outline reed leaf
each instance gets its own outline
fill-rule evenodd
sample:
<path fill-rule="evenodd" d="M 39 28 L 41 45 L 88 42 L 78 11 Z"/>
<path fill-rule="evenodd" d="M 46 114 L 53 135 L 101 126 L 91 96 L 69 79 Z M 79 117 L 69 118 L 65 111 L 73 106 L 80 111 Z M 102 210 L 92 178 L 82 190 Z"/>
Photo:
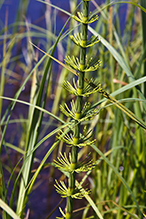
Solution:
<path fill-rule="evenodd" d="M 18 217 L 18 215 L 5 203 L 1 198 L 0 201 L 0 206 L 3 210 L 7 212 L 9 216 L 10 215 L 12 217 L 14 218 L 12 219 L 20 219 L 20 217 Z"/>
<path fill-rule="evenodd" d="M 139 212 L 140 218 L 143 219 L 143 216 L 139 206 L 133 193 L 129 187 L 125 180 L 118 171 L 115 167 L 103 153 L 93 144 L 91 144 L 91 146 L 103 159 L 112 169 L 124 185 L 125 186 L 132 197 L 136 205 Z"/>
<path fill-rule="evenodd" d="M 141 0 L 140 2 L 142 7 L 143 6 L 145 9 L 145 11 L 142 11 L 142 24 L 143 38 L 143 46 L 144 58 L 143 56 L 144 64 L 144 74 L 146 77 L 146 27 L 145 29 L 146 23 L 146 1 L 145 0 Z M 144 89 L 144 94 L 146 97 L 146 83 L 143 84 L 145 84 Z"/>

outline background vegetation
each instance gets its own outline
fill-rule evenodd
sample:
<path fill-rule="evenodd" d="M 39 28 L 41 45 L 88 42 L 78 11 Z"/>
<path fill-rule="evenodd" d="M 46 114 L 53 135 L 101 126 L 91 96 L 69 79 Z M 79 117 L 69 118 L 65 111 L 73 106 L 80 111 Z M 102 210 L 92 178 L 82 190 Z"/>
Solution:
<path fill-rule="evenodd" d="M 46 9 L 43 20 L 46 25 L 41 27 L 36 23 L 31 23 L 27 17 L 28 1 L 20 1 L 14 24 L 8 24 L 9 9 L 5 15 L 5 21 L 1 21 L 0 42 L 2 54 L 0 66 L 1 70 L 0 79 L 0 132 L 1 142 L 0 151 L 1 155 L 0 168 L 0 202 L 2 218 L 49 218 L 53 218 L 60 215 L 59 206 L 65 209 L 65 199 L 61 199 L 54 189 L 55 179 L 65 181 L 67 177 L 56 169 L 53 160 L 60 156 L 60 152 L 67 153 L 71 150 L 56 136 L 61 130 L 65 132 L 71 124 L 69 119 L 60 111 L 59 105 L 69 104 L 74 97 L 68 94 L 62 86 L 64 80 L 72 83 L 73 78 L 78 79 L 68 69 L 62 66 L 66 55 L 79 56 L 79 50 L 72 42 L 69 35 L 73 33 L 77 33 L 80 27 L 78 23 L 71 16 L 81 9 L 80 1 L 70 0 L 69 4 L 70 8 L 69 12 L 62 7 L 52 6 L 50 1 L 39 1 Z M 113 97 L 117 99 L 119 103 L 111 102 L 98 92 L 89 98 L 92 107 L 98 109 L 99 113 L 91 120 L 84 121 L 87 131 L 94 130 L 93 139 L 97 139 L 91 147 L 80 148 L 78 156 L 85 158 L 89 151 L 95 164 L 94 169 L 86 174 L 79 174 L 76 183 L 83 181 L 91 190 L 90 195 L 86 195 L 83 201 L 77 200 L 74 204 L 73 218 L 114 218 L 118 219 L 129 218 L 143 218 L 146 211 L 146 194 L 145 190 L 146 168 L 146 155 L 145 130 L 146 90 L 146 70 L 145 65 L 146 55 L 145 50 L 146 46 L 146 35 L 145 31 L 146 9 L 145 1 L 139 1 L 115 2 L 107 1 L 99 6 L 97 1 L 92 0 L 89 7 L 93 14 L 98 14 L 100 19 L 94 24 L 89 26 L 89 33 L 99 37 L 100 42 L 89 49 L 88 54 L 101 60 L 101 64 L 97 71 L 86 74 L 87 79 L 91 77 L 100 82 L 103 89 Z M 65 21 L 58 32 L 59 15 Z M 45 52 L 46 52 L 57 59 L 61 63 L 56 64 Z M 4 1 L 0 1 L 0 8 L 3 8 Z M 125 15 L 125 20 L 121 19 L 121 13 Z"/>

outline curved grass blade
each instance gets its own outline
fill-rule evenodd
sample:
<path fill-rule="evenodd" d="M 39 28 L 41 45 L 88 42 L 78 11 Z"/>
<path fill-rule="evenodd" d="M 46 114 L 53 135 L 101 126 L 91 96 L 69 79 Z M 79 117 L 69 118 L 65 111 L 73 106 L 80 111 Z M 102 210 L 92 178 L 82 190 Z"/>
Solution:
<path fill-rule="evenodd" d="M 127 4 L 131 4 L 135 6 L 140 8 L 142 11 L 146 13 L 146 8 L 136 3 L 131 1 L 132 2 L 126 1 L 121 1 L 119 2 L 111 3 L 111 5 L 118 4 L 126 3 Z"/>
<path fill-rule="evenodd" d="M 141 15 L 142 17 L 142 27 L 143 41 L 143 45 L 144 59 L 142 60 L 145 60 L 144 63 L 144 75 L 146 75 L 146 28 L 145 29 L 146 23 L 146 12 L 144 14 L 143 10 Z M 146 10 L 146 1 L 144 0 L 139 1 L 141 2 L 141 7 L 142 5 L 145 9 Z M 146 84 L 145 82 L 144 91 L 145 97 L 146 95 Z"/>
<path fill-rule="evenodd" d="M 140 5 L 136 3 L 131 1 L 132 2 L 124 1 L 116 2 L 112 1 L 111 3 L 107 4 L 102 8 L 100 9 L 102 10 L 95 12 L 98 13 L 108 7 L 115 4 L 123 4 L 121 3 L 131 4 L 138 7 L 144 12 L 146 13 L 146 9 Z M 53 7 L 58 10 L 61 11 L 66 14 L 70 16 L 72 15 L 68 12 L 52 4 L 48 2 L 45 2 L 41 0 L 36 0 L 38 1 L 45 4 L 50 5 L 52 7 Z M 78 5 L 79 6 L 82 2 Z"/>
<path fill-rule="evenodd" d="M 136 80 L 135 79 L 127 64 L 119 53 L 115 50 L 113 46 L 98 33 L 91 27 L 89 25 L 89 28 L 90 32 L 96 36 L 98 36 L 102 44 L 111 52 L 113 56 L 117 61 L 122 68 L 126 73 L 129 78 L 130 81 Z"/>
<path fill-rule="evenodd" d="M 1 199 L 0 200 L 0 207 L 5 211 L 14 219 L 20 219 L 16 213 Z"/>
<path fill-rule="evenodd" d="M 87 200 L 92 207 L 93 209 L 96 213 L 99 218 L 103 218 L 103 217 L 99 211 L 97 207 L 97 203 L 95 206 L 95 204 L 89 195 L 85 195 L 86 200 Z M 118 205 L 118 204 L 111 200 L 107 201 L 103 201 L 102 203 L 111 202 L 123 211 L 127 213 L 129 215 L 134 218 L 138 218 L 138 217 L 132 214 L 128 211 L 126 209 L 127 206 L 122 207 Z M 89 170 L 91 171 L 88 171 L 86 175 L 84 177 L 80 183 L 76 180 L 76 185 L 77 187 L 81 187 L 83 189 L 82 185 L 83 183 L 91 172 L 93 170 Z M 104 156 L 107 157 L 113 150 L 122 148 L 124 147 L 121 146 L 117 147 L 105 153 Z M 104 161 L 104 157 L 101 156 L 99 160 L 97 161 L 95 165 L 98 165 L 103 159 Z M 101 203 L 102 202 L 98 203 L 101 204 Z M 135 207 L 137 207 L 136 205 Z M 115 210 L 114 208 L 113 210 Z M 105 211 L 104 213 L 106 213 Z M 112 209 L 111 210 L 112 212 Z"/>
<path fill-rule="evenodd" d="M 59 138 L 52 146 L 46 154 L 41 162 L 41 163 L 37 169 L 35 173 L 30 181 L 30 183 L 28 187 L 29 187 L 28 189 L 28 193 L 26 194 L 30 194 L 31 191 L 34 183 L 38 175 L 42 168 L 48 157 L 52 152 L 60 141 Z M 73 124 L 68 123 L 64 125 L 63 126 L 58 128 L 59 129 L 58 131 L 62 129 L 60 128 L 70 127 L 68 128 L 63 132 L 61 136 L 63 136 L 67 133 L 73 128 L 74 124 Z M 49 137 L 47 136 L 41 140 L 36 146 L 37 148 L 39 144 L 40 144 L 45 140 L 47 140 L 45 139 Z"/>
<path fill-rule="evenodd" d="M 122 93 L 122 92 L 126 92 L 125 91 L 130 89 L 134 87 L 139 85 L 140 84 L 144 82 L 146 82 L 146 77 L 142 77 L 142 78 L 136 80 L 132 82 L 127 85 L 126 85 L 111 93 L 110 96 L 114 97 L 115 96 Z M 95 108 L 96 107 L 106 100 L 105 98 L 101 100 L 93 105 L 92 108 Z M 135 101 L 141 101 L 145 103 L 146 103 L 146 99 L 144 98 L 145 99 L 133 98 L 137 100 Z M 129 102 L 131 99 L 130 97 Z M 126 99 L 128 100 L 127 97 Z M 122 100 L 117 100 L 120 101 Z"/>
<path fill-rule="evenodd" d="M 33 73 L 39 66 L 47 56 L 45 54 L 36 64 L 35 66 L 30 73 L 26 78 L 17 92 L 14 97 L 14 99 L 18 99 L 19 96 L 26 84 L 29 79 L 32 75 Z M 14 109 L 15 103 L 16 102 L 12 103 L 8 106 L 8 107 L 5 113 L 0 122 L 1 122 L 2 125 L 4 121 L 7 117 L 7 121 L 7 122 L 3 131 L 3 132 L 1 140 L 1 145 L 2 145 L 5 134 L 7 127 L 11 114 L 12 110 Z M 51 50 L 52 52 L 52 50 L 59 41 L 61 36 L 61 34 L 63 31 L 63 30 L 68 22 L 70 18 L 66 21 L 66 22 L 63 28 L 62 29 L 62 30 L 57 38 L 56 43 L 50 48 L 49 49 L 47 52 L 48 54 Z M 61 39 L 62 40 L 64 37 L 61 38 Z M 8 115 L 8 118 L 7 116 L 7 115 Z M 71 14 L 70 15 L 71 17 Z"/>
<path fill-rule="evenodd" d="M 112 103 L 115 105 L 131 118 L 133 120 L 143 128 L 146 129 L 146 125 L 143 121 L 139 119 L 128 109 L 114 98 L 111 96 L 105 91 L 100 87 L 98 88 L 100 88 L 98 92 L 100 93 Z M 65 68 L 70 71 L 74 74 L 78 76 L 78 73 L 74 70 L 67 66 L 63 63 L 58 60 L 45 52 L 32 43 L 30 42 L 31 44 L 46 55 L 48 56 L 55 61 Z M 95 87 L 97 87 L 97 85 L 94 85 L 96 84 L 90 82 L 87 78 L 83 79 L 89 84 L 94 88 Z M 125 64 L 125 68 L 126 66 L 128 67 L 126 63 Z M 125 61 L 122 58 L 123 62 Z M 130 74 L 132 74 L 131 72 Z M 133 79 L 134 81 L 134 78 Z M 142 81 L 141 82 L 142 84 Z"/>
<path fill-rule="evenodd" d="M 145 82 L 146 82 L 146 76 L 145 76 L 141 78 L 133 81 L 126 85 L 115 91 L 111 94 L 109 95 L 114 96 L 118 94 L 122 94 L 121 93 L 126 91 L 127 90 L 137 86 Z M 146 101 L 145 97 L 143 100 Z"/>

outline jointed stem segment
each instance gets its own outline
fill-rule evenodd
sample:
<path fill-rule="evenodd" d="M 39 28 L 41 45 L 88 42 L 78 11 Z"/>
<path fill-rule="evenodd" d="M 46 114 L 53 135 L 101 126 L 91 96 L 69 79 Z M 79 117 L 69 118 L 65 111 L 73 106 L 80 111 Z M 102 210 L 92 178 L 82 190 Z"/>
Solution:
<path fill-rule="evenodd" d="M 81 122 L 87 119 L 92 117 L 89 112 L 90 105 L 88 102 L 84 104 L 83 97 L 92 94 L 88 85 L 85 86 L 85 73 L 90 71 L 96 70 L 99 65 L 99 61 L 89 58 L 87 63 L 87 47 L 92 46 L 98 42 L 99 40 L 91 37 L 88 41 L 88 23 L 94 22 L 97 18 L 97 16 L 93 18 L 89 18 L 89 1 L 83 0 L 83 8 L 81 13 L 78 13 L 78 17 L 74 16 L 73 15 L 74 19 L 81 23 L 81 32 L 74 36 L 71 36 L 72 41 L 78 46 L 80 47 L 80 58 L 67 56 L 65 61 L 67 65 L 69 65 L 73 70 L 77 71 L 78 81 L 77 86 L 74 82 L 74 87 L 68 82 L 64 82 L 64 88 L 72 94 L 76 95 L 76 101 L 71 103 L 72 111 L 71 111 L 66 104 L 65 107 L 61 106 L 61 110 L 66 116 L 70 117 L 74 121 L 74 125 L 73 134 L 67 135 L 63 138 L 61 140 L 67 143 L 72 147 L 70 161 L 66 161 L 66 155 L 61 155 L 63 159 L 57 159 L 61 162 L 55 161 L 56 166 L 60 169 L 69 170 L 68 175 L 69 176 L 68 181 L 68 191 L 66 191 L 67 202 L 66 213 L 65 219 L 71 219 L 73 210 L 73 199 L 76 198 L 81 199 L 85 194 L 90 193 L 85 190 L 83 195 L 83 190 L 78 190 L 75 186 L 76 174 L 82 171 L 88 170 L 88 165 L 90 169 L 95 168 L 91 161 L 85 160 L 85 162 L 78 163 L 78 152 L 79 148 L 90 144 L 89 139 L 91 136 L 89 132 L 88 136 L 81 134 Z M 62 189 L 64 197 L 65 192 L 64 188 L 65 186 L 62 181 L 63 188 Z M 60 194 L 61 192 L 61 186 L 56 186 Z M 93 89 L 93 94 L 98 89 L 97 88 Z"/>

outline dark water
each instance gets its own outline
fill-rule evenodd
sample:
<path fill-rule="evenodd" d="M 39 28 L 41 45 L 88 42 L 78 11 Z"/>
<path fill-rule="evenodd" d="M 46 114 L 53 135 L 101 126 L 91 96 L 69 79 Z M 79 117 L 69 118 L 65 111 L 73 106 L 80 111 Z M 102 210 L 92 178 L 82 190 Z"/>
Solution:
<path fill-rule="evenodd" d="M 41 172 L 37 180 L 38 186 L 31 194 L 28 202 L 27 209 L 31 209 L 29 218 L 34 219 L 42 219 L 47 217 L 47 216 L 58 203 L 61 199 L 60 197 L 54 190 L 53 183 L 54 185 L 54 178 L 59 178 L 60 174 L 55 172 L 56 176 L 50 177 L 49 168 L 47 168 Z M 2 33 L 6 19 L 6 13 L 8 20 L 8 25 L 13 24 L 16 20 L 17 16 L 18 8 L 20 8 L 22 12 L 26 10 L 24 6 L 26 1 L 14 0 L 5 0 L 0 9 L 0 33 L 1 31 L 0 40 L 0 62 L 3 58 L 2 53 L 3 46 Z M 24 21 L 25 17 L 30 23 L 38 25 L 40 27 L 46 28 L 45 14 L 46 8 L 45 4 L 43 4 L 35 0 L 30 0 L 27 7 L 25 14 L 21 13 L 23 14 L 19 18 Z M 20 133 L 22 129 L 21 125 L 16 128 L 15 124 L 11 124 L 8 128 L 6 136 L 6 141 L 11 141 L 14 145 L 18 145 L 20 138 Z M 27 118 L 28 107 L 21 104 L 18 104 L 14 110 L 12 115 L 12 119 L 18 119 L 20 115 L 24 118 Z M 13 97 L 20 85 L 18 79 L 18 83 L 10 83 L 6 85 L 4 95 L 11 97 Z M 68 17 L 62 13 L 58 13 L 57 17 L 56 28 L 56 34 L 57 36 Z M 52 0 L 51 3 L 68 11 L 70 10 L 69 0 Z M 44 156 L 48 149 L 51 145 L 50 141 L 46 141 L 42 149 L 36 152 L 36 157 L 41 160 Z M 14 48 L 13 55 L 19 55 L 21 60 L 23 60 L 22 49 L 26 47 L 26 39 L 23 39 L 18 48 Z M 29 101 L 30 83 L 29 81 L 21 95 L 21 99 Z M 124 28 L 125 21 L 125 12 L 126 8 L 124 4 L 120 7 L 121 21 Z M 50 218 L 52 219 L 60 215 L 58 208 L 57 209 Z M 9 103 L 8 101 L 4 101 L 3 106 L 3 114 L 7 108 Z M 21 78 L 23 74 L 20 69 L 16 66 L 14 68 Z M 12 34 L 14 30 L 14 25 L 8 30 L 8 34 Z M 14 164 L 17 157 L 17 155 L 12 155 L 11 160 Z M 47 108 L 50 109 L 52 103 L 50 98 L 47 104 Z M 7 160 L 5 160 L 5 154 L 2 159 L 5 164 L 9 164 Z M 65 207 L 65 200 L 61 205 L 64 210 Z M 95 1 L 99 4 L 103 2 L 102 0 L 98 1 Z M 76 219 L 81 217 L 80 215 L 76 215 Z M 38 165 L 37 161 L 34 167 Z M 21 30 L 17 27 L 18 32 Z M 5 175 L 8 176 L 7 170 Z M 8 194 L 11 193 L 9 190 Z"/>

